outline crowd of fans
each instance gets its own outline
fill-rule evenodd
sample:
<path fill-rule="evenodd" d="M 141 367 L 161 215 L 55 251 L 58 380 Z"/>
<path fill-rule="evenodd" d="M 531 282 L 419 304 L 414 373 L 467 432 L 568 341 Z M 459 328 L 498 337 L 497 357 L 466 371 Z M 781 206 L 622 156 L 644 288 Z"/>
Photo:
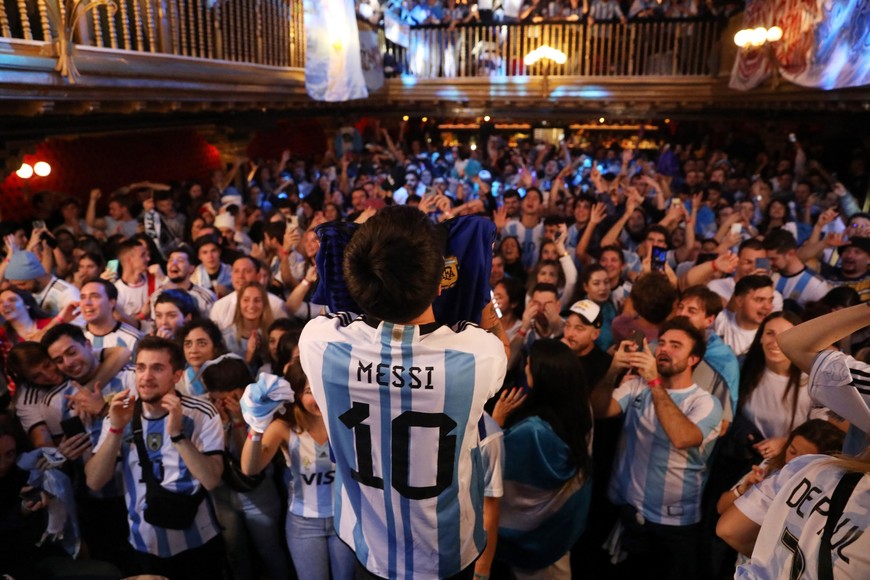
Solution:
<path fill-rule="evenodd" d="M 743 9 L 744 2 L 733 0 L 676 0 L 672 1 L 650 0 L 525 0 L 521 1 L 505 0 L 474 1 L 468 0 L 424 0 L 403 2 L 383 0 L 357 0 L 357 11 L 362 17 L 376 22 L 381 19 L 384 9 L 393 12 L 400 19 L 410 25 L 430 25 L 478 22 L 509 22 L 574 21 L 585 20 L 592 24 L 597 21 L 621 21 L 663 18 L 684 18 L 700 16 L 729 17 Z"/>
<path fill-rule="evenodd" d="M 748 489 L 801 454 L 840 452 L 848 423 L 810 398 L 806 374 L 778 349 L 776 337 L 801 322 L 870 299 L 870 217 L 859 206 L 869 186 L 862 150 L 853 153 L 838 177 L 798 140 L 747 159 L 701 144 L 664 144 L 654 151 L 594 142 L 520 140 L 512 144 L 493 131 L 476 146 L 441 146 L 403 121 L 396 133 L 369 122 L 341 127 L 324 156 L 314 163 L 285 151 L 279 159 L 239 160 L 204 183 L 137 183 L 107 194 L 94 189 L 86 200 L 35 194 L 32 224 L 1 223 L 6 255 L 0 267 L 0 349 L 6 386 L 0 423 L 0 570 L 15 577 L 69 570 L 108 577 L 146 572 L 176 577 L 219 574 L 226 559 L 234 577 L 323 578 L 351 578 L 355 557 L 331 530 L 333 469 L 323 420 L 298 361 L 299 332 L 326 307 L 316 301 L 320 234 L 328 223 L 363 223 L 389 205 L 413 206 L 444 226 L 470 215 L 490 220 L 495 231 L 489 287 L 508 357 L 504 389 L 487 405 L 492 417 L 480 438 L 504 450 L 484 454 L 491 462 L 485 504 L 500 498 L 502 518 L 475 570 L 478 575 L 567 578 L 573 570 L 587 577 L 725 577 L 737 558 L 714 533 L 718 516 Z M 147 511 L 155 486 L 182 495 L 212 498 L 193 506 L 187 522 Z M 283 417 L 264 422 L 246 412 L 251 394 L 283 390 L 292 403 Z M 870 334 L 862 330 L 838 342 L 841 351 L 870 361 Z M 45 474 L 64 474 L 59 485 Z"/>

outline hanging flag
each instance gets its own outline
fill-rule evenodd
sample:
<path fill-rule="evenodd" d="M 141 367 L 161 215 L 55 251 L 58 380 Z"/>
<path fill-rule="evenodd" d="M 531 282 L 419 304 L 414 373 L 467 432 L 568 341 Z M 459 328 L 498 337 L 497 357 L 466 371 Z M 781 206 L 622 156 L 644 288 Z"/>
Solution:
<path fill-rule="evenodd" d="M 368 94 L 363 75 L 360 53 L 359 39 L 353 0 L 304 0 L 304 19 L 306 38 L 306 64 L 305 69 L 306 91 L 313 100 L 334 102 L 365 98 Z"/>

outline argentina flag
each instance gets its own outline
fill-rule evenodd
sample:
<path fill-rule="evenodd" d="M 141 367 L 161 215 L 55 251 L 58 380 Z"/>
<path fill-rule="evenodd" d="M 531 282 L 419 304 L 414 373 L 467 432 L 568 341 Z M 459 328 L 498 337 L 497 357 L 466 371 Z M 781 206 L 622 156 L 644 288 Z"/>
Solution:
<path fill-rule="evenodd" d="M 306 91 L 313 100 L 334 102 L 365 98 L 368 94 L 362 69 L 359 40 L 353 0 L 304 0 L 304 19 L 306 39 L 306 58 L 305 71 Z"/>

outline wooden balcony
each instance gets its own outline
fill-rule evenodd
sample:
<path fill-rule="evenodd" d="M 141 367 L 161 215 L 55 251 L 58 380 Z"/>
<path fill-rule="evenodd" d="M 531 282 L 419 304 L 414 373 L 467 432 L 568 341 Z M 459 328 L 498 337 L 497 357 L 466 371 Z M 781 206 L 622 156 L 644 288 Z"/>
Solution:
<path fill-rule="evenodd" d="M 659 114 L 675 115 L 752 109 L 785 110 L 863 109 L 868 101 L 868 89 L 824 92 L 783 85 L 742 93 L 728 89 L 728 78 L 736 49 L 731 41 L 734 29 L 722 21 L 700 19 L 614 23 L 561 22 L 412 27 L 405 48 L 380 36 L 386 65 L 395 71 L 382 88 L 365 100 L 340 105 L 317 103 L 307 98 L 304 85 L 305 39 L 301 0 L 114 0 L 116 11 L 103 0 L 0 0 L 0 116 L 160 113 L 197 113 L 248 110 L 310 115 L 312 111 L 393 112 L 399 107 L 408 112 L 464 118 L 484 111 L 513 116 L 532 115 L 542 117 L 594 111 L 635 118 Z M 545 45 L 565 53 L 564 63 L 546 57 L 532 64 L 525 57 Z"/>

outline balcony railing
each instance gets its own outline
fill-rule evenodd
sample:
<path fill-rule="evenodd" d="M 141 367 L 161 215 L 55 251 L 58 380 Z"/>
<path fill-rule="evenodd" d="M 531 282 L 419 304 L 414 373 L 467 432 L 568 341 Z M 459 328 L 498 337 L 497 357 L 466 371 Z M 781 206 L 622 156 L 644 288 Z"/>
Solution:
<path fill-rule="evenodd" d="M 580 22 L 561 22 L 530 24 L 475 24 L 454 26 L 421 26 L 410 29 L 410 41 L 407 49 L 386 40 L 386 52 L 394 59 L 400 73 L 426 79 L 474 77 L 559 76 L 594 76 L 617 77 L 644 76 L 708 76 L 714 74 L 712 63 L 719 35 L 724 26 L 722 21 L 705 19 L 681 19 L 675 20 L 635 21 L 624 25 L 618 22 L 601 22 L 590 25 Z M 523 57 L 543 45 L 560 50 L 568 57 L 564 65 L 545 58 L 530 66 L 525 64 Z"/>
<path fill-rule="evenodd" d="M 72 40 L 76 45 L 155 54 L 162 54 L 281 67 L 304 67 L 305 49 L 302 0 L 114 0 L 117 10 L 103 5 L 90 10 L 79 19 Z M 0 0 L 0 37 L 32 41 L 53 41 L 58 39 L 59 22 L 53 22 L 51 4 L 59 0 Z M 65 19 L 68 1 L 60 0 L 59 14 Z"/>

